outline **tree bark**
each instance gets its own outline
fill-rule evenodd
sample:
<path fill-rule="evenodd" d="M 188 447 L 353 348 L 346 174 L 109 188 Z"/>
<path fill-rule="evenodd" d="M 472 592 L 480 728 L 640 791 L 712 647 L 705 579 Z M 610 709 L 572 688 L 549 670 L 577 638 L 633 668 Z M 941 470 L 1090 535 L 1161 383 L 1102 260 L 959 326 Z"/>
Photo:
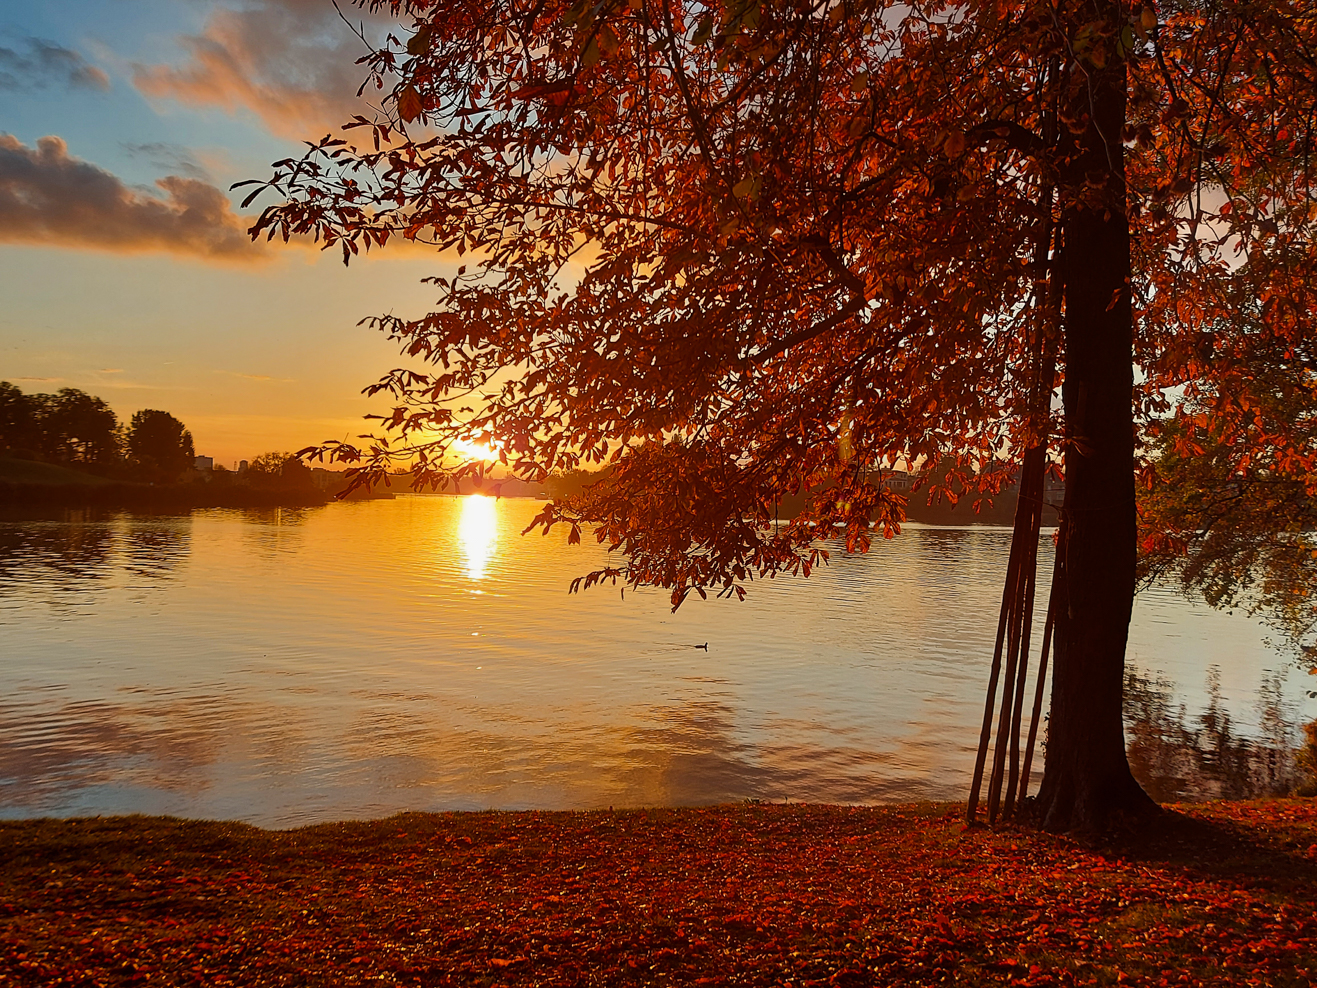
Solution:
<path fill-rule="evenodd" d="M 1113 0 L 1085 0 L 1070 9 L 1071 36 L 1079 56 L 1064 103 L 1072 137 L 1058 162 L 1062 202 L 1065 351 L 1064 407 L 1066 491 L 1062 514 L 1068 531 L 1056 577 L 1062 581 L 1055 620 L 1052 700 L 1043 779 L 1035 805 L 1039 821 L 1050 830 L 1102 830 L 1124 817 L 1153 811 L 1155 805 L 1132 777 L 1126 756 L 1122 718 L 1124 657 L 1135 587 L 1137 551 L 1134 464 L 1131 273 L 1122 137 L 1126 97 L 1125 64 L 1108 40 L 1104 58 L 1093 53 L 1093 23 L 1106 23 L 1106 39 L 1118 38 L 1123 25 L 1121 5 Z"/>

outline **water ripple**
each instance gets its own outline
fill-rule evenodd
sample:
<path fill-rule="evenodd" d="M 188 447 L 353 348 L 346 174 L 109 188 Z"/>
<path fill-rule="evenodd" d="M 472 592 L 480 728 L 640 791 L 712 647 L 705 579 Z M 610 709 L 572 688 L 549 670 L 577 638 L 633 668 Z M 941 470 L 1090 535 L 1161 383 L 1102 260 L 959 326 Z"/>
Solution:
<path fill-rule="evenodd" d="M 566 593 L 569 580 L 608 559 L 598 545 L 568 546 L 563 535 L 519 537 L 538 505 L 525 501 L 403 497 L 296 511 L 201 511 L 174 517 L 82 513 L 59 520 L 0 521 L 0 815 L 162 812 L 283 826 L 411 809 L 552 808 L 705 803 L 754 798 L 856 803 L 961 797 L 971 765 L 1010 534 L 1000 529 L 911 527 L 860 558 L 839 553 L 809 581 L 782 579 L 753 584 L 748 601 L 690 601 L 674 616 L 662 591 Z M 1209 611 L 1156 588 L 1139 601 L 1131 634 L 1130 663 L 1165 686 L 1188 713 L 1228 708 L 1237 730 L 1256 737 L 1270 721 L 1257 711 L 1256 690 L 1283 669 L 1254 622 Z M 1301 689 L 1284 685 L 1280 695 L 1291 719 L 1317 714 Z M 1150 732 L 1140 727 L 1142 761 L 1152 765 Z"/>

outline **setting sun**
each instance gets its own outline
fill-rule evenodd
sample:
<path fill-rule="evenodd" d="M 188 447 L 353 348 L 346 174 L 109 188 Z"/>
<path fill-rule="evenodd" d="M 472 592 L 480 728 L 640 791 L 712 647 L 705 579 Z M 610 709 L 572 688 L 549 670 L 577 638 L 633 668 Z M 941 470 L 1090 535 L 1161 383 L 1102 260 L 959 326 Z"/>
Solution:
<path fill-rule="evenodd" d="M 462 456 L 474 460 L 494 461 L 498 459 L 498 452 L 487 443 L 477 443 L 461 439 L 453 441 L 451 449 Z"/>

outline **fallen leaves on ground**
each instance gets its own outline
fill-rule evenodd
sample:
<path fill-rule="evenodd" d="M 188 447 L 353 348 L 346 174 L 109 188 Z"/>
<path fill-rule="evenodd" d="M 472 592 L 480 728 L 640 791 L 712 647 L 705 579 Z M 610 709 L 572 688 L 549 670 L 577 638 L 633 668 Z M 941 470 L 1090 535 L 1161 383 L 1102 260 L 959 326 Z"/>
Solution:
<path fill-rule="evenodd" d="M 0 985 L 82 986 L 143 984 L 220 986 L 461 985 L 1025 985 L 1311 985 L 1317 977 L 1317 807 L 1311 799 L 1181 807 L 1138 836 L 1099 845 L 1025 830 L 966 829 L 955 806 L 857 807 L 758 805 L 624 811 L 409 814 L 382 820 L 270 832 L 241 824 L 140 817 L 0 822 Z"/>

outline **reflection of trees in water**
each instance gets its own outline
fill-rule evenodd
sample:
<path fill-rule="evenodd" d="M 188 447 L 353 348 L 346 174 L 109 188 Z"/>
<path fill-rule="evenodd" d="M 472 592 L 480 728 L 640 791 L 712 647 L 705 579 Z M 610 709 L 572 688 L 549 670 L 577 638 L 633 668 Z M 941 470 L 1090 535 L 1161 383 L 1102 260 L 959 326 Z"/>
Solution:
<path fill-rule="evenodd" d="M 972 550 L 972 537 L 977 534 L 967 530 L 930 528 L 911 530 L 917 559 L 923 562 L 938 563 L 959 562 Z M 1009 534 L 1005 544 L 1009 545 Z"/>
<path fill-rule="evenodd" d="M 0 522 L 0 594 L 36 585 L 58 586 L 62 591 L 90 590 L 103 585 L 115 572 L 126 571 L 136 576 L 166 578 L 191 552 L 191 517 L 141 517 L 84 510 L 62 511 L 58 519 L 26 518 Z"/>
<path fill-rule="evenodd" d="M 109 575 L 115 540 L 114 533 L 105 525 L 77 510 L 61 521 L 21 521 L 0 523 L 0 589 L 17 587 L 20 573 L 26 579 L 40 573 L 68 578 L 75 584 L 83 582 L 97 582 Z"/>
<path fill-rule="evenodd" d="M 244 544 L 262 558 L 275 558 L 283 554 L 295 552 L 301 548 L 303 535 L 302 527 L 312 513 L 309 509 L 286 508 L 281 507 L 264 509 L 243 509 L 241 513 L 244 523 L 241 530 Z"/>
<path fill-rule="evenodd" d="M 1302 773 L 1296 764 L 1297 727 L 1284 701 L 1280 674 L 1267 675 L 1259 688 L 1260 735 L 1256 738 L 1240 737 L 1221 701 L 1219 666 L 1211 666 L 1208 673 L 1209 708 L 1190 721 L 1182 703 L 1174 704 L 1171 684 L 1163 678 L 1145 677 L 1127 669 L 1125 683 L 1125 717 L 1130 766 L 1139 782 L 1157 801 L 1168 802 L 1214 799 L 1245 799 L 1288 794 L 1299 785 Z"/>
<path fill-rule="evenodd" d="M 132 523 L 123 531 L 122 554 L 125 568 L 139 575 L 158 578 L 169 576 L 178 564 L 191 553 L 191 518 L 182 519 L 174 518 L 144 523 Z"/>

